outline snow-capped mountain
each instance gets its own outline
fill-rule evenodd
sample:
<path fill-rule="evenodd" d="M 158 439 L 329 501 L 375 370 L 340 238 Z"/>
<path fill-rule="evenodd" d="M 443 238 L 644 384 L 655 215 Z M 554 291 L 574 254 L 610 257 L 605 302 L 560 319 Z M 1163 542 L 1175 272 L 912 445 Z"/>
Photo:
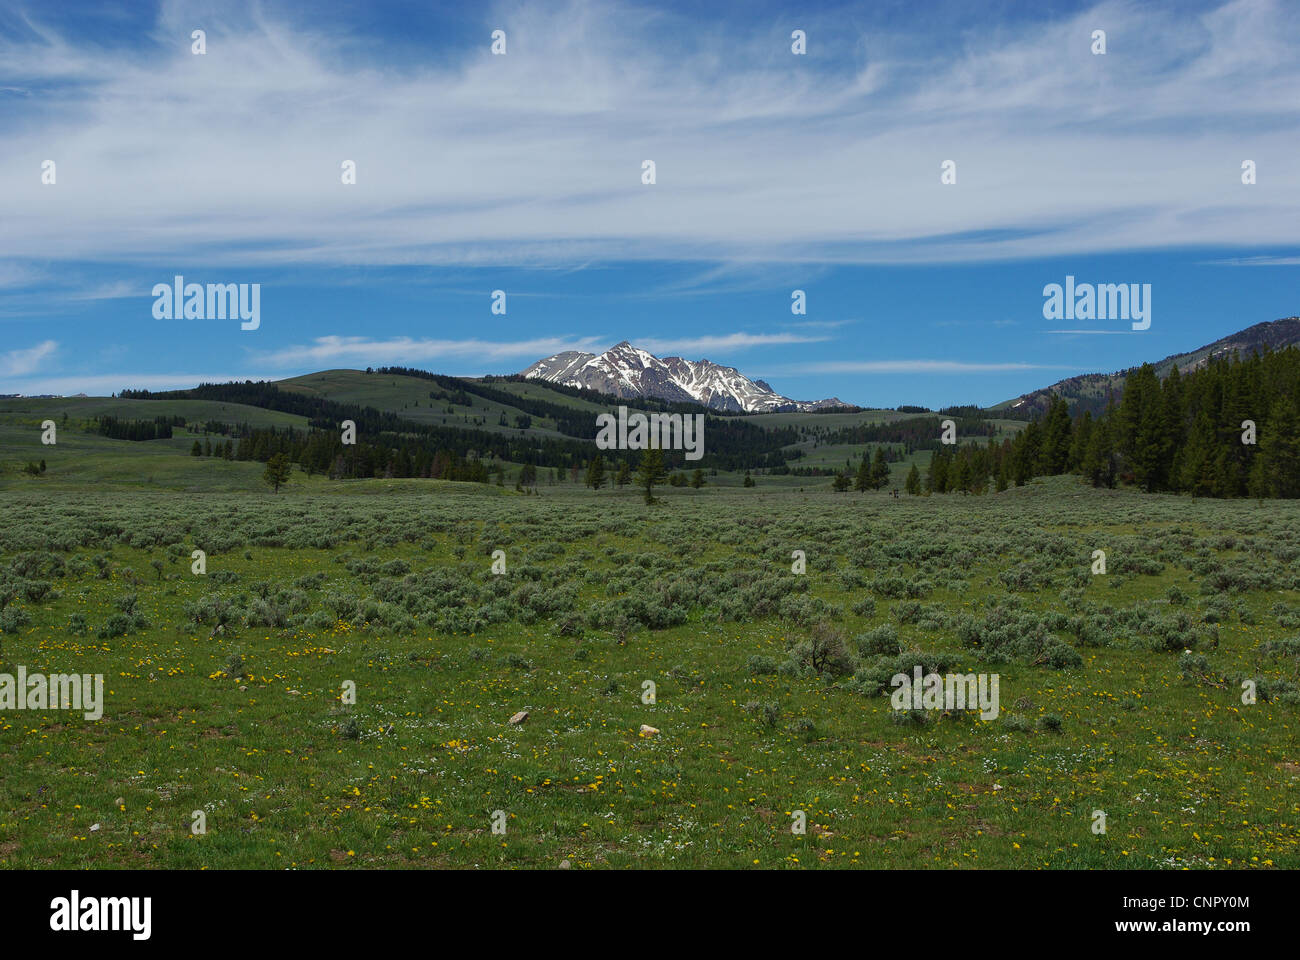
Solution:
<path fill-rule="evenodd" d="M 624 341 L 599 355 L 569 350 L 538 361 L 521 372 L 522 376 L 593 390 L 623 398 L 648 397 L 672 401 L 695 402 L 720 411 L 741 412 L 807 411 L 846 405 L 834 398 L 812 402 L 796 401 L 776 393 L 767 382 L 750 380 L 732 367 L 722 366 L 707 360 L 691 361 L 678 357 L 661 358 Z"/>

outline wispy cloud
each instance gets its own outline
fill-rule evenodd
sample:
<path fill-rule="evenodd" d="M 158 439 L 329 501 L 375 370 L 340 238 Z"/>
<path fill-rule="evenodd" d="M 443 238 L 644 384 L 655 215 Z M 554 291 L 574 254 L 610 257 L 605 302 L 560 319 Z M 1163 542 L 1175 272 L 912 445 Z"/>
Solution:
<path fill-rule="evenodd" d="M 11 262 L 0 266 L 0 288 L 6 291 L 4 300 L 0 307 L 0 316 L 38 316 L 49 313 L 51 305 L 56 303 L 85 304 L 101 301 L 146 296 L 149 291 L 149 286 L 124 280 L 96 281 L 85 277 L 80 270 L 46 265 L 39 267 Z"/>
<path fill-rule="evenodd" d="M 782 368 L 779 372 L 783 374 L 833 374 L 856 373 L 898 374 L 942 374 L 1001 373 L 1038 370 L 1067 371 L 1081 369 L 1076 367 L 1012 362 L 989 363 L 917 359 L 911 360 L 855 361 L 837 361 L 817 362 Z"/>
<path fill-rule="evenodd" d="M 962 261 L 1209 244 L 1287 249 L 1300 243 L 1300 179 L 1290 176 L 1300 120 L 1300 23 L 1291 0 L 1232 0 L 1202 9 L 1111 0 L 1051 18 L 1023 18 L 968 32 L 956 46 L 835 11 L 807 16 L 810 42 L 837 55 L 792 57 L 787 32 L 616 2 L 501 5 L 483 14 L 481 42 L 416 63 L 391 61 L 383 46 L 329 28 L 288 5 L 233 5 L 218 19 L 199 1 L 166 3 L 144 50 L 74 42 L 31 15 L 30 29 L 0 38 L 0 86 L 40 90 L 40 97 L 10 97 L 0 118 L 0 179 L 6 186 L 0 257 L 169 264 L 582 264 L 620 260 L 702 260 L 743 264 Z M 207 56 L 189 54 L 189 28 L 200 20 L 209 26 Z M 508 56 L 490 56 L 487 35 L 497 25 L 511 36 Z M 1240 184 L 1239 163 L 1249 157 L 1262 173 L 1255 187 Z M 1111 53 L 1089 54 L 1091 30 L 1107 29 Z M 39 162 L 58 162 L 58 185 L 41 185 Z M 940 162 L 958 163 L 957 185 L 940 185 Z M 339 183 L 343 160 L 357 162 L 357 185 Z M 657 185 L 639 182 L 644 159 L 657 162 Z M 704 276 L 703 288 L 749 279 Z"/>
<path fill-rule="evenodd" d="M 406 365 L 452 360 L 469 360 L 479 364 L 523 360 L 531 361 L 565 351 L 601 353 L 615 342 L 605 337 L 545 337 L 503 342 L 477 339 L 419 339 L 407 337 L 376 339 L 360 336 L 329 335 L 317 338 L 310 343 L 250 355 L 250 360 L 259 366 L 281 369 L 327 365 Z M 732 352 L 757 347 L 821 342 L 829 338 L 786 333 L 762 334 L 733 333 L 720 335 L 683 338 L 634 337 L 635 345 L 660 355 L 680 354 L 694 359 L 706 352 Z"/>
<path fill-rule="evenodd" d="M 455 340 L 400 337 L 381 340 L 358 336 L 330 336 L 318 337 L 309 344 L 292 346 L 269 352 L 252 354 L 251 359 L 258 365 L 281 368 L 335 364 L 374 365 L 408 365 L 437 360 L 466 359 L 486 362 L 526 358 L 530 361 L 567 350 L 593 351 L 600 341 L 594 337 L 572 338 L 547 337 L 507 342 L 497 342 L 474 339 Z"/>
<path fill-rule="evenodd" d="M 784 288 L 791 291 L 808 288 L 831 271 L 826 263 L 813 263 L 798 255 L 791 264 L 777 264 L 762 259 L 736 258 L 715 264 L 678 280 L 663 284 L 640 296 L 646 299 L 670 298 L 677 299 L 694 296 L 714 296 Z"/>
<path fill-rule="evenodd" d="M 723 335 L 665 339 L 653 338 L 638 338 L 634 344 L 658 355 L 681 355 L 693 360 L 706 352 L 732 352 L 756 347 L 824 342 L 831 338 L 787 333 L 763 334 L 732 333 Z"/>
<path fill-rule="evenodd" d="M 144 297 L 149 291 L 128 281 L 115 281 L 81 289 L 75 289 L 68 292 L 67 299 L 77 301 L 93 301 L 113 299 L 123 299 L 135 297 Z"/>
<path fill-rule="evenodd" d="M 838 319 L 836 320 L 808 320 L 795 322 L 790 324 L 791 327 L 797 329 L 833 329 L 859 322 L 855 319 Z"/>
<path fill-rule="evenodd" d="M 1000 328 L 1019 325 L 1020 321 L 1007 318 L 993 319 L 985 321 L 974 321 L 964 318 L 955 318 L 951 319 L 942 319 L 934 321 L 933 325 L 937 327 L 950 328 L 962 328 L 987 325 Z"/>
<path fill-rule="evenodd" d="M 1277 256 L 1261 255 L 1251 257 L 1219 259 L 1219 260 L 1207 261 L 1207 265 L 1222 266 L 1300 266 L 1300 256 Z"/>
<path fill-rule="evenodd" d="M 58 349 L 58 343 L 53 340 L 47 340 L 29 348 L 12 350 L 0 355 L 0 376 L 9 377 L 18 377 L 27 376 L 38 370 L 46 359 L 52 356 Z"/>
<path fill-rule="evenodd" d="M 11 262 L 0 262 L 0 289 L 13 288 L 19 288 L 31 285 L 41 280 L 42 276 L 39 271 L 29 266 Z M 0 224 L 1 231 L 4 224 Z"/>

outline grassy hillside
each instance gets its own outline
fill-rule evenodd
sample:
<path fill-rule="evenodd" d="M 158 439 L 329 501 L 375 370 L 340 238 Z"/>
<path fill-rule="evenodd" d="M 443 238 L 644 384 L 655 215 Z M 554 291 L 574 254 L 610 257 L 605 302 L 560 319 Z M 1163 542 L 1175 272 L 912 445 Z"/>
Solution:
<path fill-rule="evenodd" d="M 535 380 L 524 382 L 509 381 L 493 378 L 471 380 L 470 382 L 481 383 L 494 389 L 513 394 L 524 399 L 538 400 L 592 413 L 593 419 L 596 414 L 608 411 L 611 406 L 617 406 L 618 400 L 612 399 L 604 404 L 580 397 L 575 397 L 563 392 L 551 389 L 543 381 Z"/>
<path fill-rule="evenodd" d="M 190 423 L 201 424 L 210 420 L 234 425 L 244 423 L 254 427 L 306 427 L 306 418 L 243 404 L 184 399 L 153 400 L 149 399 L 85 398 L 68 397 L 49 399 L 22 398 L 0 400 L 0 422 L 36 426 L 47 418 L 61 423 L 65 415 L 71 420 L 83 420 L 104 416 L 135 420 L 151 420 L 158 416 L 183 416 Z"/>
<path fill-rule="evenodd" d="M 519 433 L 515 418 L 525 415 L 520 409 L 470 394 L 468 405 L 440 397 L 446 392 L 435 383 L 421 378 L 397 375 L 367 374 L 363 371 L 338 369 L 277 381 L 277 385 L 288 391 L 344 403 L 356 403 L 393 413 L 411 421 L 452 427 L 465 426 L 496 433 Z M 524 432 L 546 437 L 558 437 L 553 421 L 533 416 L 531 426 Z M 499 423 L 503 414 L 507 418 L 506 426 Z M 430 398 L 431 392 L 441 398 Z"/>
<path fill-rule="evenodd" d="M 140 483 L 187 490 L 258 490 L 261 482 L 262 464 L 217 462 L 189 457 L 191 445 L 206 421 L 266 427 L 307 429 L 306 417 L 230 402 L 172 397 L 161 399 L 74 398 L 42 400 L 28 399 L 0 401 L 0 476 L 18 476 L 28 462 L 47 460 L 47 481 L 126 484 Z M 412 423 L 468 429 L 538 440 L 570 438 L 556 429 L 556 420 L 538 414 L 530 402 L 543 402 L 590 416 L 590 453 L 595 454 L 596 415 L 613 410 L 621 401 L 609 397 L 607 405 L 557 390 L 540 381 L 518 382 L 493 379 L 464 382 L 464 389 L 420 377 L 337 368 L 275 382 L 282 391 L 347 404 L 357 404 L 394 414 Z M 893 423 L 919 416 L 891 411 L 861 411 L 841 414 L 785 413 L 721 418 L 717 421 L 768 430 L 793 429 L 803 438 L 783 448 L 788 454 L 803 455 L 789 461 L 791 467 L 838 470 L 874 453 L 873 443 L 829 442 L 826 437 L 845 428 Z M 157 416 L 184 417 L 188 425 L 175 428 L 173 439 L 142 442 L 107 439 L 93 434 L 95 417 L 112 416 L 124 420 L 151 420 Z M 60 428 L 58 455 L 39 443 L 39 423 L 53 418 Z M 924 450 L 893 467 L 894 483 L 899 486 L 914 461 L 924 470 L 929 461 L 929 452 Z M 519 406 L 471 393 L 476 386 L 519 398 Z M 1021 420 L 994 420 L 998 439 L 1024 426 Z M 714 475 L 715 485 L 740 484 L 744 469 Z M 512 487 L 522 465 L 507 462 L 507 484 Z M 299 473 L 294 482 L 319 483 Z M 805 477 L 797 482 L 801 487 L 816 482 Z M 549 466 L 542 479 L 550 480 Z"/>
<path fill-rule="evenodd" d="M 852 413 L 821 414 L 800 412 L 772 413 L 752 416 L 747 419 L 766 428 L 794 427 L 798 428 L 832 430 L 848 427 L 889 423 L 918 416 L 918 414 L 908 414 L 887 410 L 866 410 Z"/>
<path fill-rule="evenodd" d="M 0 400 L 0 486 L 46 489 L 53 485 L 89 488 L 105 486 L 149 486 L 190 491 L 262 490 L 263 463 L 226 462 L 216 458 L 200 460 L 189 456 L 194 439 L 225 443 L 224 435 L 205 436 L 200 425 L 209 421 L 236 425 L 246 423 L 256 427 L 306 428 L 306 418 L 246 405 L 194 400 L 122 400 L 107 398 Z M 176 428 L 172 438 L 138 442 L 111 439 L 96 432 L 93 416 L 111 416 L 132 420 L 152 420 L 155 416 L 185 416 L 193 429 Z M 56 425 L 55 445 L 43 445 L 41 423 L 52 419 Z M 44 460 L 48 467 L 45 475 L 35 479 L 25 475 L 24 466 Z"/>

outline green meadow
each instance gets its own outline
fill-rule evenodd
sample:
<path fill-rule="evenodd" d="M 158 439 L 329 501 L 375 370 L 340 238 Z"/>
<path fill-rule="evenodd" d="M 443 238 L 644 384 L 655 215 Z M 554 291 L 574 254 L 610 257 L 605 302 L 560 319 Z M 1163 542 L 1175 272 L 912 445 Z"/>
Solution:
<path fill-rule="evenodd" d="M 183 455 L 192 438 L 133 445 L 66 430 L 45 475 L 22 473 L 31 452 L 5 462 L 0 487 L 0 672 L 103 674 L 103 719 L 62 710 L 0 711 L 0 865 L 11 868 L 660 868 L 1128 868 L 1267 869 L 1300 867 L 1300 517 L 1293 502 L 1215 501 L 1094 489 L 1064 477 L 977 497 L 831 493 L 828 478 L 761 478 L 753 489 L 721 476 L 701 489 L 665 488 L 651 507 L 635 492 L 542 482 L 534 496 L 497 486 L 424 480 L 328 481 L 299 474 L 277 495 L 260 484 L 262 464 L 202 461 Z M 920 664 L 926 671 L 998 674 L 1001 712 L 892 709 L 890 677 Z M 1096 550 L 1106 551 L 1106 573 L 1094 573 Z"/>

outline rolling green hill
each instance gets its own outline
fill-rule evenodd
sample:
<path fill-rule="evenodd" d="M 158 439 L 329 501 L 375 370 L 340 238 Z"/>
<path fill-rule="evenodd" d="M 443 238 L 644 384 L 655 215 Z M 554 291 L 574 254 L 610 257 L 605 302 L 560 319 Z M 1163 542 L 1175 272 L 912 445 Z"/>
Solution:
<path fill-rule="evenodd" d="M 722 415 L 699 406 L 616 398 L 513 377 L 452 378 L 419 371 L 382 368 L 378 371 L 332 369 L 272 382 L 257 390 L 234 385 L 107 398 L 24 398 L 0 400 L 0 477 L 24 483 L 27 465 L 48 461 L 49 470 L 40 483 L 155 485 L 186 491 L 260 489 L 265 455 L 239 456 L 239 444 L 261 436 L 304 437 L 367 409 L 376 412 L 362 439 L 392 449 L 403 443 L 421 443 L 487 462 L 494 474 L 500 464 L 511 487 L 530 461 L 550 480 L 554 474 L 568 480 L 574 463 L 583 464 L 595 453 L 596 416 L 623 407 L 705 413 L 712 439 L 703 462 L 677 462 L 677 469 L 705 468 L 719 485 L 739 484 L 748 470 L 776 481 L 785 468 L 794 473 L 780 483 L 819 483 L 819 476 L 855 466 L 882 442 L 903 459 L 891 465 L 898 482 L 914 462 L 924 469 L 930 451 L 915 446 L 918 436 L 928 441 L 941 414 L 872 410 L 843 413 L 794 413 Z M 100 434 L 100 417 L 147 425 L 162 417 L 171 423 L 171 438 L 146 440 L 111 439 Z M 58 424 L 58 455 L 40 442 L 40 424 L 49 419 Z M 1020 420 L 993 421 L 993 435 L 1000 439 L 1024 424 Z M 893 425 L 910 432 L 904 442 L 871 431 Z M 211 440 L 216 455 L 190 456 L 196 438 L 204 451 Z M 221 454 L 228 438 L 238 454 L 227 460 Z M 400 467 L 395 476 L 426 477 Z M 302 482 L 322 483 L 301 473 Z M 458 448 L 451 438 L 464 437 Z"/>
<path fill-rule="evenodd" d="M 416 423 L 452 427 L 471 427 L 495 433 L 518 434 L 522 428 L 528 434 L 553 438 L 561 436 L 553 419 L 532 416 L 530 427 L 520 428 L 517 419 L 528 416 L 522 409 L 474 394 L 456 395 L 425 379 L 394 374 L 368 374 L 362 370 L 334 369 L 275 382 L 282 390 L 342 403 L 354 403 L 391 413 Z M 561 396 L 551 391 L 544 391 L 554 397 Z"/>
<path fill-rule="evenodd" d="M 158 416 L 183 416 L 188 424 L 214 421 L 235 425 L 246 423 L 253 427 L 306 427 L 307 418 L 251 405 L 194 399 L 171 398 L 154 400 L 88 397 L 68 397 L 64 398 L 32 398 L 0 399 L 0 421 L 14 423 L 27 422 L 37 426 L 44 419 L 62 420 L 66 416 L 74 421 L 105 416 L 134 420 L 151 420 Z"/>

